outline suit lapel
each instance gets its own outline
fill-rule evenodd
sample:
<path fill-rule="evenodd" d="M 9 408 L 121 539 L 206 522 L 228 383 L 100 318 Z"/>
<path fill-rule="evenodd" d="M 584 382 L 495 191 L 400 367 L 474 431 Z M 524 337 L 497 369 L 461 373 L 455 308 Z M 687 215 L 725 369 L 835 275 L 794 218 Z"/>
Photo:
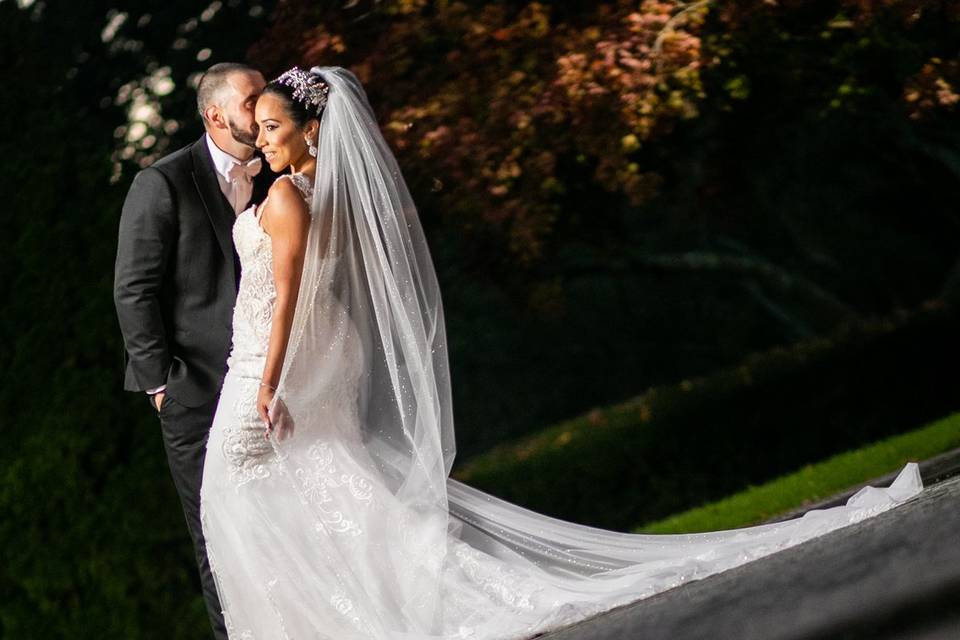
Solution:
<path fill-rule="evenodd" d="M 193 179 L 212 225 L 216 236 L 234 280 L 237 280 L 238 275 L 235 263 L 232 235 L 232 227 L 235 221 L 235 214 L 221 191 L 219 183 L 206 142 L 204 135 L 192 147 L 191 154 L 193 161 Z"/>

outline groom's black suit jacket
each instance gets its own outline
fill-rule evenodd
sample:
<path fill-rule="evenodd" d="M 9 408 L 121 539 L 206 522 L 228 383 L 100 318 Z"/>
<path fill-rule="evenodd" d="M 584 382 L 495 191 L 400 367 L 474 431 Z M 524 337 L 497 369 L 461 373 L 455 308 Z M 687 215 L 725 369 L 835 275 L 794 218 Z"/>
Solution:
<path fill-rule="evenodd" d="M 185 407 L 198 407 L 211 401 L 222 385 L 232 334 L 232 315 L 241 271 L 233 244 L 232 228 L 236 215 L 221 191 L 205 137 L 171 154 L 135 175 L 121 213 L 115 275 L 114 298 L 125 349 L 125 390 L 143 391 L 166 384 L 169 395 Z M 252 203 L 261 202 L 274 177 L 264 161 L 261 172 L 254 178 Z"/>

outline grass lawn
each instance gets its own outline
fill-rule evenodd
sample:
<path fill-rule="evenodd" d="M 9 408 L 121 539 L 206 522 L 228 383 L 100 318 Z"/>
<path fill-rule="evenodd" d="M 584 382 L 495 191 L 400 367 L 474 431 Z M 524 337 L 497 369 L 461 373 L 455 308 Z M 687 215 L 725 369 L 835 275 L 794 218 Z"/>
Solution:
<path fill-rule="evenodd" d="M 716 502 L 692 509 L 658 521 L 639 526 L 634 530 L 639 533 L 687 533 L 728 529 L 756 524 L 778 515 L 832 496 L 854 485 L 897 470 L 910 461 L 917 462 L 960 446 L 960 413 L 955 413 L 913 431 L 890 437 L 859 449 L 839 454 L 819 463 L 806 466 L 795 472 L 759 486 L 752 486 L 743 491 Z"/>

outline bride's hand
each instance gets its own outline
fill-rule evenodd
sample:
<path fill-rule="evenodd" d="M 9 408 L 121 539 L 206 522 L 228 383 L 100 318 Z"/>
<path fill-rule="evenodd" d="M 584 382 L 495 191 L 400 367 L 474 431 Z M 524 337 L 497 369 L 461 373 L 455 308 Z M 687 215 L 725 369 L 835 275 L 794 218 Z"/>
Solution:
<path fill-rule="evenodd" d="M 268 413 L 272 427 L 279 442 L 293 435 L 294 429 L 294 423 L 288 409 L 280 397 L 276 397 L 273 402 L 272 406 L 268 408 Z"/>
<path fill-rule="evenodd" d="M 272 388 L 262 384 L 258 391 L 256 405 L 258 413 L 264 423 L 265 429 L 265 437 L 268 437 L 273 428 L 269 409 L 274 397 L 276 391 Z"/>

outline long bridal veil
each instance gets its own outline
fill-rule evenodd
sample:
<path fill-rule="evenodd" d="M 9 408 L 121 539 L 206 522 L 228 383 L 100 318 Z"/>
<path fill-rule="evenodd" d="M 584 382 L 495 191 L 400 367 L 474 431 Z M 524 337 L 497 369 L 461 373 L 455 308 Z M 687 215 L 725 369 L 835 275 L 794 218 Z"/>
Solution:
<path fill-rule="evenodd" d="M 357 78 L 340 67 L 313 67 L 330 88 L 321 123 L 309 238 L 292 333 L 273 411 L 293 431 L 271 439 L 300 506 L 316 524 L 316 552 L 336 567 L 337 601 L 371 637 L 454 637 L 449 629 L 465 629 L 465 619 L 450 621 L 452 598 L 464 599 L 468 583 L 482 590 L 492 605 L 483 629 L 508 635 L 546 628 L 661 591 L 689 579 L 703 577 L 879 512 L 916 494 L 922 488 L 916 465 L 908 465 L 890 488 L 864 490 L 843 507 L 811 513 L 797 520 L 737 530 L 689 535 L 641 535 L 612 532 L 550 518 L 496 498 L 449 478 L 455 452 L 447 346 L 439 285 L 414 203 Z M 370 520 L 337 506 L 329 492 L 334 487 L 346 489 L 358 503 L 374 497 L 381 520 Z M 336 456 L 349 456 L 353 464 L 337 466 Z M 356 552 L 359 539 L 366 540 L 363 555 Z M 513 615 L 497 613 L 498 602 Z"/>
<path fill-rule="evenodd" d="M 443 313 L 437 281 L 421 225 L 396 161 L 383 138 L 359 81 L 345 68 L 315 68 L 330 88 L 321 122 L 310 227 L 298 301 L 287 355 L 276 395 L 293 423 L 293 436 L 274 442 L 294 477 L 318 436 L 331 430 L 330 420 L 342 421 L 338 438 L 363 437 L 351 450 L 351 455 L 363 457 L 375 478 L 393 495 L 395 511 L 416 520 L 416 535 L 396 545 L 403 557 L 387 558 L 398 570 L 403 558 L 441 558 L 446 541 L 447 499 L 446 482 L 455 454 L 451 400 Z M 417 602 L 428 620 L 439 596 L 434 581 L 411 578 L 402 585 L 411 590 L 400 595 L 405 602 Z M 350 424 L 360 425 L 360 434 L 350 432 Z M 351 589 L 362 592 L 362 586 L 352 585 Z"/>

